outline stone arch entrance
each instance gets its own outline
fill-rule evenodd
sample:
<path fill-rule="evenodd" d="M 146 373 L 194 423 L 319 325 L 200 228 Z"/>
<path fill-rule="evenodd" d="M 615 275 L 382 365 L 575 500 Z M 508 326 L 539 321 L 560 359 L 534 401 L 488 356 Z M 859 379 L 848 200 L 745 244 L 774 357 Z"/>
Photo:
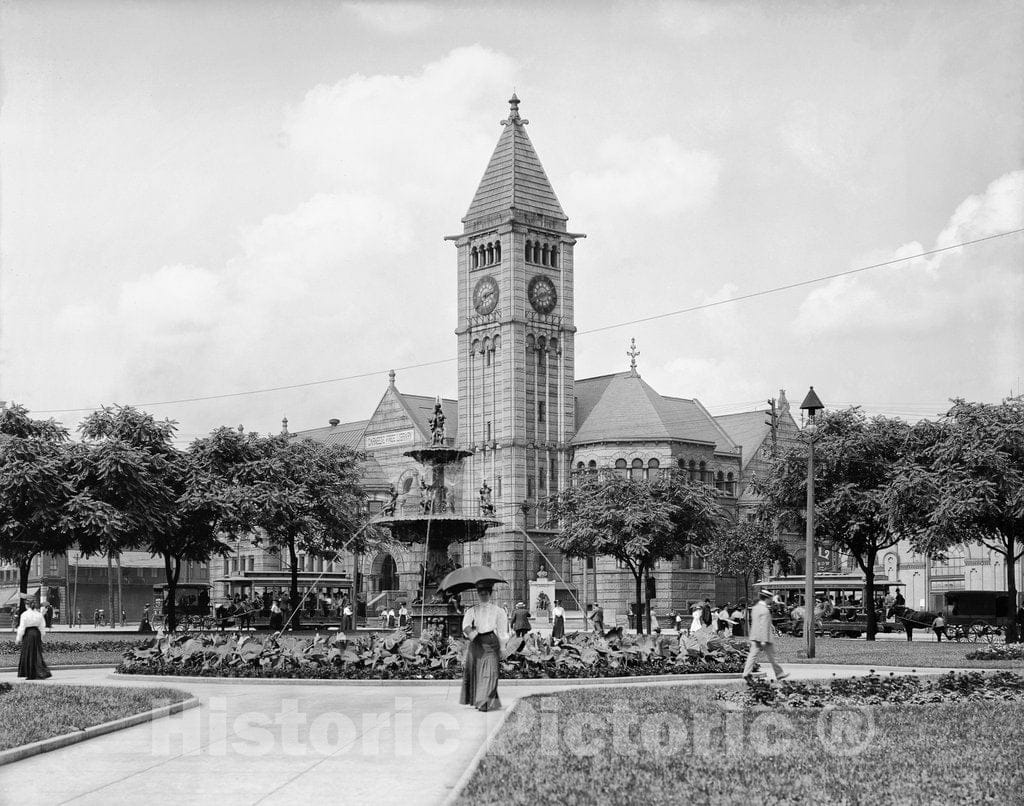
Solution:
<path fill-rule="evenodd" d="M 401 585 L 398 562 L 392 554 L 382 551 L 372 562 L 369 577 L 369 592 L 377 592 L 400 589 Z"/>

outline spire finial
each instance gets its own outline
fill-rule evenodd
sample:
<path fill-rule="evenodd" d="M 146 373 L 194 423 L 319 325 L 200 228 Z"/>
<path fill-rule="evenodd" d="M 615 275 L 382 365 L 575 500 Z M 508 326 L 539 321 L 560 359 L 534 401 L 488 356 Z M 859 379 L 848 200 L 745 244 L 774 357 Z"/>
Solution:
<path fill-rule="evenodd" d="M 626 354 L 631 358 L 630 367 L 630 377 L 638 377 L 636 358 L 640 355 L 640 351 L 636 347 L 635 338 L 631 338 L 630 347 Z"/>
<path fill-rule="evenodd" d="M 281 435 L 288 435 L 288 419 L 285 415 L 282 419 L 282 428 Z"/>
<path fill-rule="evenodd" d="M 529 121 L 520 117 L 519 110 L 519 106 L 520 100 L 514 90 L 511 98 L 509 100 L 510 110 L 508 118 L 500 122 L 502 126 L 513 125 L 527 125 Z"/>
<path fill-rule="evenodd" d="M 388 374 L 389 376 L 389 386 L 395 386 L 396 373 L 394 369 L 390 369 Z"/>

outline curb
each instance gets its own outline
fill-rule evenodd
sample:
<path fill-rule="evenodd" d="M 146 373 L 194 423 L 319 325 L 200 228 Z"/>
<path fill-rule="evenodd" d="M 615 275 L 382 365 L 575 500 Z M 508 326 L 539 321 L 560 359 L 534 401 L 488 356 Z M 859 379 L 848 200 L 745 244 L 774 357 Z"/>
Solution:
<path fill-rule="evenodd" d="M 46 739 L 0 752 L 0 766 L 75 744 L 110 733 L 191 709 L 200 706 L 199 699 L 193 696 L 184 700 L 144 712 L 83 729 L 76 733 L 71 733 Z"/>
<path fill-rule="evenodd" d="M 102 663 L 100 664 L 61 664 L 57 665 L 47 664 L 49 670 L 64 671 L 106 669 L 116 668 L 117 663 Z M 19 666 L 5 666 L 0 668 L 0 674 L 12 672 L 17 672 Z"/>
<path fill-rule="evenodd" d="M 361 687 L 442 687 L 462 683 L 460 678 L 379 680 L 373 679 L 319 678 L 306 679 L 298 678 L 264 678 L 131 674 L 112 672 L 107 679 L 143 683 L 150 681 L 165 683 L 191 684 L 268 685 Z M 500 678 L 501 687 L 511 686 L 540 687 L 545 686 L 568 687 L 634 685 L 638 684 L 722 681 L 740 680 L 743 676 L 739 673 L 708 673 L 704 674 L 676 674 L 597 678 L 518 678 L 514 679 Z"/>
<path fill-rule="evenodd" d="M 458 800 L 479 767 L 505 722 L 524 699 L 520 698 L 509 708 L 502 712 L 501 717 L 496 723 L 483 742 L 448 794 L 443 802 L 443 806 L 452 806 Z"/>

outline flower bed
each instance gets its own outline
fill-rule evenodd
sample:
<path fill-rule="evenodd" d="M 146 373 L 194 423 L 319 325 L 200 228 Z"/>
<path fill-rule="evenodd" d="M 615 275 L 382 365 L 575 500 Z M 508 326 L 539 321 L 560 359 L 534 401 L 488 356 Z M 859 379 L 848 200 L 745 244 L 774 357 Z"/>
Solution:
<path fill-rule="evenodd" d="M 150 640 L 125 652 L 117 671 L 128 674 L 170 675 L 251 678 L 350 679 L 451 679 L 461 677 L 467 642 L 457 639 L 413 638 L 403 629 L 382 637 L 375 635 L 349 640 L 343 633 L 309 639 L 280 636 L 241 636 L 209 634 L 166 637 Z M 619 677 L 666 674 L 735 673 L 742 670 L 746 645 L 716 638 L 683 639 L 682 643 L 665 638 L 633 637 L 605 640 L 586 634 L 570 634 L 559 646 L 538 635 L 510 639 L 501 666 L 501 677 L 516 679 Z"/>
<path fill-rule="evenodd" d="M 985 673 L 981 672 L 949 673 L 936 679 L 927 679 L 910 675 L 879 676 L 873 672 L 866 676 L 858 678 L 837 678 L 827 682 L 783 682 L 775 687 L 766 681 L 751 680 L 746 690 L 715 692 L 715 699 L 729 701 L 740 705 L 785 708 L 821 708 L 831 706 L 883 706 L 944 704 L 977 701 L 1006 700 L 1024 703 L 1024 677 L 1012 672 Z"/>
<path fill-rule="evenodd" d="M 992 644 L 976 651 L 969 652 L 965 657 L 969 660 L 996 661 L 1009 660 L 1019 660 L 1024 659 L 1024 644 Z"/>
<path fill-rule="evenodd" d="M 66 653 L 70 654 L 85 652 L 115 652 L 122 653 L 140 645 L 140 641 L 136 639 L 130 640 L 76 641 L 49 640 L 44 639 L 43 644 L 44 656 L 53 653 L 62 654 Z M 0 656 L 20 654 L 21 647 L 10 640 L 0 641 Z"/>

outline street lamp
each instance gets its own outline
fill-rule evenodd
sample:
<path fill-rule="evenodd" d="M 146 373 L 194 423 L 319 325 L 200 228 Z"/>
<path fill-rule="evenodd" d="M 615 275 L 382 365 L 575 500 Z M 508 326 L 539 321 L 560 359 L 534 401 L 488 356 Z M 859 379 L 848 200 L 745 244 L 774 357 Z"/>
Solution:
<path fill-rule="evenodd" d="M 528 547 L 529 536 L 527 531 L 528 521 L 528 517 L 531 507 L 527 499 L 524 499 L 519 508 L 523 517 L 523 535 L 522 548 L 523 554 L 522 597 L 522 601 L 528 601 L 529 588 Z"/>
<path fill-rule="evenodd" d="M 823 409 L 824 405 L 811 386 L 808 393 L 800 407 L 801 410 L 808 412 L 808 447 L 806 525 L 804 624 L 807 658 L 815 658 L 814 605 L 814 575 L 815 571 L 814 540 L 814 437 L 816 412 Z"/>

